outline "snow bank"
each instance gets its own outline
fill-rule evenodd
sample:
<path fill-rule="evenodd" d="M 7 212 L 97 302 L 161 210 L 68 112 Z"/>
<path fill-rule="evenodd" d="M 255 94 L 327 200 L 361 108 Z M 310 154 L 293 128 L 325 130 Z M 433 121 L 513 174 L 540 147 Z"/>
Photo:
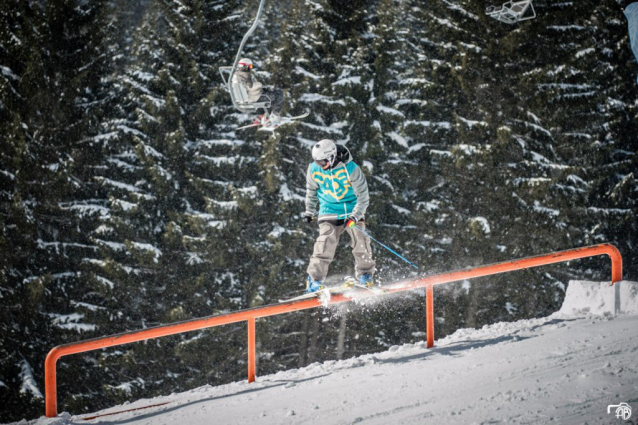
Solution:
<path fill-rule="evenodd" d="M 607 313 L 613 314 L 620 313 L 638 313 L 638 282 L 622 281 L 611 286 L 609 282 L 570 281 L 566 293 L 565 299 L 559 313 L 567 315 L 571 315 L 583 313 L 590 313 L 599 315 Z"/>

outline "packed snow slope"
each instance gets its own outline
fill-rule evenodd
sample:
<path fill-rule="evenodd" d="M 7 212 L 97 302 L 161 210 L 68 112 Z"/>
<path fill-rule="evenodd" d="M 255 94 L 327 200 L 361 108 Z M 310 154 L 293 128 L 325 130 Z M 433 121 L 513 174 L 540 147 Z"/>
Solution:
<path fill-rule="evenodd" d="M 499 323 L 479 329 L 463 329 L 435 343 L 435 348 L 427 349 L 425 342 L 393 347 L 386 352 L 340 361 L 332 361 L 257 378 L 257 383 L 238 382 L 218 387 L 206 386 L 184 393 L 118 406 L 95 414 L 103 414 L 162 403 L 166 404 L 152 408 L 104 416 L 85 422 L 87 415 L 77 416 L 63 414 L 57 419 L 41 419 L 29 423 L 63 425 L 80 423 L 172 425 L 245 424 L 492 424 L 496 423 L 535 424 L 609 424 L 632 423 L 638 415 L 638 283 L 625 281 L 611 288 L 608 283 L 588 282 L 570 282 L 561 311 L 548 317 L 509 323 Z M 615 417 L 616 407 L 607 413 L 608 405 L 618 405 L 623 401 L 635 410 L 629 422 Z"/>

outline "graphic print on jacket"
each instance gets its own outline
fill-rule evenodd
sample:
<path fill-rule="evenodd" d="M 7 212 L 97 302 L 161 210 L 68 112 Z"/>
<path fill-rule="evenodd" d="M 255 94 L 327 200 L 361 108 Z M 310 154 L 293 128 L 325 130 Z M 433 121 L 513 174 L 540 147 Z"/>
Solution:
<path fill-rule="evenodd" d="M 313 163 L 310 167 L 309 176 L 315 188 L 320 207 L 319 210 L 319 215 L 342 215 L 351 213 L 358 201 L 351 178 L 353 173 L 358 174 L 357 169 L 359 168 L 353 161 L 346 164 L 340 164 L 333 169 L 325 170 Z"/>
<path fill-rule="evenodd" d="M 325 194 L 333 196 L 335 200 L 340 201 L 349 193 L 352 191 L 351 185 L 348 178 L 348 174 L 345 168 L 343 168 L 334 172 L 328 171 L 317 171 L 313 172 L 312 176 L 315 181 L 322 189 Z"/>

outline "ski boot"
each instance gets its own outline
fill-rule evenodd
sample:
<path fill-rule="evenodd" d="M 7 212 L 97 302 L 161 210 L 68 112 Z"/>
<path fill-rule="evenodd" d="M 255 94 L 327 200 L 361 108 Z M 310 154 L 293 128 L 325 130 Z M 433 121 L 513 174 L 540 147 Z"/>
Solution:
<path fill-rule="evenodd" d="M 324 288 L 323 283 L 324 282 L 319 280 L 315 280 L 310 276 L 308 276 L 307 279 L 306 293 L 311 293 L 316 292 L 323 289 Z"/>
<path fill-rule="evenodd" d="M 370 288 L 374 286 L 375 282 L 374 281 L 373 275 L 369 274 L 370 273 L 366 273 L 361 275 L 360 275 L 358 279 L 360 285 Z"/>

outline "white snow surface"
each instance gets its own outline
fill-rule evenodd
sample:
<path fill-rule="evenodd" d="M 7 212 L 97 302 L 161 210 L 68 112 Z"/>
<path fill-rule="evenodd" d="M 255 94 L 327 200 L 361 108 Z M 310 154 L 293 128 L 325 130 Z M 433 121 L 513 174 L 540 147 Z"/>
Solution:
<path fill-rule="evenodd" d="M 513 322 L 501 322 L 478 329 L 462 329 L 447 337 L 435 341 L 435 347 L 428 349 L 425 342 L 391 347 L 388 351 L 345 360 L 311 364 L 306 367 L 258 377 L 256 383 L 238 382 L 216 387 L 206 386 L 187 392 L 149 399 L 107 409 L 95 414 L 106 414 L 162 403 L 166 405 L 104 416 L 86 422 L 81 419 L 91 415 L 72 415 L 65 413 L 54 419 L 42 418 L 21 424 L 44 425 L 67 425 L 79 423 L 199 425 L 210 424 L 486 424 L 608 424 L 633 423 L 638 414 L 638 282 L 623 281 L 612 287 L 608 282 L 571 281 L 561 310 L 547 317 Z M 609 405 L 616 405 L 627 402 L 634 410 L 631 421 L 624 421 L 607 412 Z"/>

